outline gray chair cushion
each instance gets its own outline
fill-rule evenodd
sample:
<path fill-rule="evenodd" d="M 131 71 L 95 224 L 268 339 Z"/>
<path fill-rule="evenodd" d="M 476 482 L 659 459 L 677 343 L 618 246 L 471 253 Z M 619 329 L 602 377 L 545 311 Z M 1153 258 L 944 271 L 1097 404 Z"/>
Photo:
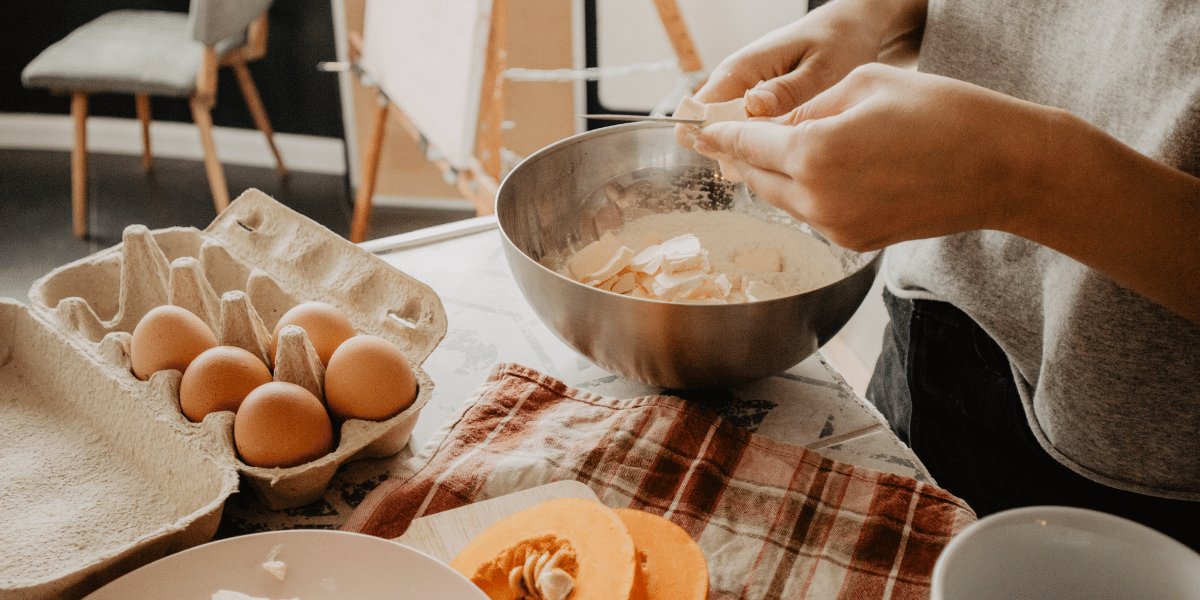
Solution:
<path fill-rule="evenodd" d="M 214 44 L 244 33 L 251 22 L 270 7 L 272 0 L 191 0 L 189 11 L 192 35 L 194 39 L 207 44 Z"/>
<path fill-rule="evenodd" d="M 204 46 L 192 38 L 187 14 L 174 12 L 121 10 L 108 13 L 80 27 L 39 54 L 21 73 L 24 86 L 66 91 L 83 91 L 95 93 L 143 93 L 155 95 L 186 97 L 195 89 L 196 77 L 202 62 Z M 240 43 L 239 39 L 218 45 L 218 52 Z"/>

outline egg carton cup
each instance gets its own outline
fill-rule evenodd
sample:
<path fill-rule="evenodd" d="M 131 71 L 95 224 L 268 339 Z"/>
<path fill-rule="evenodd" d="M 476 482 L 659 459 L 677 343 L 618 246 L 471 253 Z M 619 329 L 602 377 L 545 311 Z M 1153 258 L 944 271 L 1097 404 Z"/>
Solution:
<path fill-rule="evenodd" d="M 446 334 L 446 316 L 434 290 L 253 188 L 244 193 L 203 231 L 190 228 L 149 229 L 134 225 L 125 230 L 122 243 L 52 271 L 33 285 L 28 306 L 0 298 L 0 566 L 0 598 L 75 598 L 142 564 L 210 539 L 215 533 L 225 501 L 243 480 L 270 509 L 303 506 L 323 495 L 339 466 L 351 460 L 393 455 L 407 444 L 413 428 L 435 385 L 419 366 Z M 271 332 L 284 311 L 308 299 L 326 302 L 343 311 L 358 332 L 377 335 L 400 347 L 414 368 L 419 393 L 410 407 L 383 422 L 349 420 L 337 424 L 336 449 L 319 459 L 291 468 L 259 468 L 241 462 L 234 449 L 232 412 L 211 413 L 200 423 L 189 422 L 179 407 L 179 371 L 159 371 L 143 382 L 130 369 L 131 332 L 144 314 L 162 304 L 176 304 L 196 314 L 211 327 L 220 343 L 245 348 L 272 367 L 275 379 L 300 384 L 322 399 L 324 369 L 303 329 L 284 326 L 275 354 L 270 353 Z"/>

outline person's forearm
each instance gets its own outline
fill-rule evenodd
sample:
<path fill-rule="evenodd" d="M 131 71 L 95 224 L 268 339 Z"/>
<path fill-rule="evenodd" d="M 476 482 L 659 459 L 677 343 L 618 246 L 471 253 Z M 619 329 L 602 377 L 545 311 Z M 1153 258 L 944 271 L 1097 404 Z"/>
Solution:
<path fill-rule="evenodd" d="M 1068 255 L 1112 278 L 1117 282 L 1195 323 L 1200 323 L 1200 179 L 1146 157 L 1079 118 L 1048 108 L 1048 117 L 1039 148 L 1032 149 L 1037 160 L 1028 160 L 1029 175 L 1026 193 L 1017 195 L 1023 204 L 1014 209 L 1005 229 Z"/>
<path fill-rule="evenodd" d="M 835 0 L 852 6 L 851 10 L 865 12 L 874 16 L 880 41 L 880 62 L 900 66 L 914 61 L 919 48 L 927 11 L 927 0 Z"/>

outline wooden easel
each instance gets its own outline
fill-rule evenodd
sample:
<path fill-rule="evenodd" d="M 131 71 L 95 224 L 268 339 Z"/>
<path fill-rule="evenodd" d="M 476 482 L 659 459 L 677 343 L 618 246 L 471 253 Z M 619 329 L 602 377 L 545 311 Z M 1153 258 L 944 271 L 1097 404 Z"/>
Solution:
<path fill-rule="evenodd" d="M 486 51 L 474 156 L 465 169 L 456 167 L 445 160 L 435 159 L 431 160 L 448 180 L 452 180 L 461 194 L 472 202 L 478 215 L 492 214 L 502 167 L 502 123 L 504 119 L 504 73 L 507 67 L 506 57 L 508 0 L 492 0 L 492 14 Z M 349 240 L 356 243 L 364 241 L 367 233 L 381 154 L 389 117 L 395 117 L 403 130 L 420 143 L 424 138 L 418 127 L 377 89 L 378 106 L 375 112 L 361 167 L 360 185 L 356 193 Z M 682 70 L 686 73 L 702 70 L 702 64 L 675 0 L 653 0 Z M 349 33 L 350 61 L 357 64 L 362 54 L 363 39 L 356 31 Z"/>

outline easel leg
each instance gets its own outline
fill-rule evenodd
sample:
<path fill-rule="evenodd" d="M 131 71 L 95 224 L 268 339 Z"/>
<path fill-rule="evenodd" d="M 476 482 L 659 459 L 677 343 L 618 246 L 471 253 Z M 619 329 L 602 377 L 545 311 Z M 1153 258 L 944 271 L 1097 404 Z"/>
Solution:
<path fill-rule="evenodd" d="M 684 21 L 676 0 L 654 0 L 654 3 L 680 65 L 681 70 L 685 73 L 691 73 L 703 70 L 702 62 L 690 34 Z"/>
<path fill-rule="evenodd" d="M 88 113 L 88 94 L 81 92 L 72 93 L 71 111 L 74 127 L 74 143 L 71 160 L 72 168 L 72 203 L 73 233 L 77 238 L 84 239 L 88 234 L 88 190 L 87 173 L 88 165 L 86 137 L 86 121 Z"/>
<path fill-rule="evenodd" d="M 153 159 L 151 149 L 150 129 L 151 117 L 151 108 L 150 97 L 146 94 L 135 94 L 135 104 L 137 116 L 141 124 L 143 148 L 143 158 L 142 163 L 145 170 L 150 170 L 153 165 Z"/>
<path fill-rule="evenodd" d="M 380 98 L 362 166 L 362 171 L 354 205 L 350 236 L 350 241 L 357 243 L 364 241 L 368 230 L 373 195 L 375 187 L 388 115 L 388 103 Z"/>

